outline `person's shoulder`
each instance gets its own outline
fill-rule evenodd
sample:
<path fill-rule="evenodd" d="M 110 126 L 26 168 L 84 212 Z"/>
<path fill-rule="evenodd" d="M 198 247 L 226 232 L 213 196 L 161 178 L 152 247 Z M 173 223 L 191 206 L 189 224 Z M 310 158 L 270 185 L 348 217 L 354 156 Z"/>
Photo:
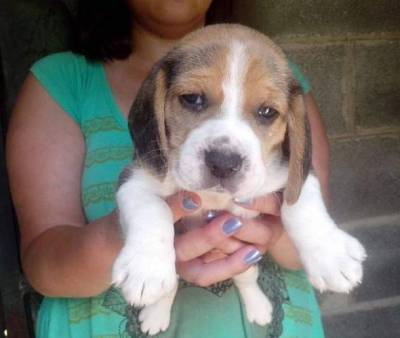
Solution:
<path fill-rule="evenodd" d="M 84 56 L 70 52 L 59 52 L 44 57 L 33 64 L 30 70 L 34 77 L 60 107 L 74 119 L 79 124 L 81 119 L 79 106 L 87 91 L 86 83 L 91 74 L 91 68 L 88 61 Z"/>
<path fill-rule="evenodd" d="M 289 59 L 289 67 L 294 77 L 298 82 L 299 83 L 301 88 L 302 88 L 303 94 L 308 94 L 311 90 L 312 88 L 309 80 L 308 79 L 301 70 L 300 67 Z"/>
<path fill-rule="evenodd" d="M 98 67 L 98 63 L 90 62 L 85 56 L 69 51 L 64 52 L 60 52 L 48 55 L 40 59 L 33 64 L 30 69 L 31 72 L 42 85 L 49 91 L 53 88 L 62 92 L 65 93 L 67 89 L 74 92 L 74 95 L 79 96 L 79 92 L 85 89 L 85 85 L 88 79 L 92 78 L 96 72 Z"/>
<path fill-rule="evenodd" d="M 32 68 L 42 67 L 46 67 L 54 68 L 52 67 L 61 68 L 80 68 L 88 66 L 88 62 L 86 58 L 82 55 L 74 53 L 69 51 L 59 52 L 47 55 L 43 57 L 37 61 L 33 64 Z"/>

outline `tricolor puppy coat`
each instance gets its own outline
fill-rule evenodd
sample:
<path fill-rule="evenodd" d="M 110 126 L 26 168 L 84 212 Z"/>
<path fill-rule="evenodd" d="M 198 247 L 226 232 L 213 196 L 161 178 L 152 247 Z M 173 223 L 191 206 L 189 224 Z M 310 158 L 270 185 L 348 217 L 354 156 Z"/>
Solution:
<path fill-rule="evenodd" d="M 168 329 L 170 312 L 177 288 L 177 275 L 175 267 L 174 228 L 172 213 L 165 201 L 166 197 L 180 190 L 194 191 L 202 197 L 202 211 L 223 209 L 241 217 L 255 217 L 257 213 L 239 207 L 233 200 L 246 200 L 284 189 L 284 198 L 281 215 L 284 227 L 297 249 L 310 281 L 317 289 L 347 292 L 362 281 L 362 262 L 366 256 L 364 249 L 358 241 L 338 228 L 328 214 L 323 202 L 319 184 L 315 176 L 308 172 L 310 157 L 305 108 L 300 89 L 289 68 L 287 59 L 281 50 L 262 34 L 240 25 L 214 25 L 189 34 L 154 67 L 139 92 L 130 113 L 129 125 L 136 148 L 136 157 L 132 166 L 123 172 L 117 195 L 120 222 L 126 242 L 113 267 L 113 283 L 121 288 L 128 303 L 143 307 L 140 316 L 143 331 L 152 334 Z M 233 278 L 246 309 L 248 320 L 259 325 L 270 323 L 272 310 L 270 303 L 257 284 L 258 267 L 254 266 Z"/>

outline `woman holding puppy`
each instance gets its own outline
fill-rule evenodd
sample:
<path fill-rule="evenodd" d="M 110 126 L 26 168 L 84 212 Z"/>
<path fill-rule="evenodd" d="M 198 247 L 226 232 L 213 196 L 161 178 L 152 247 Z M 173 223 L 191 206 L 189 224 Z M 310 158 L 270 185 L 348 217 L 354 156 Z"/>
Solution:
<path fill-rule="evenodd" d="M 110 286 L 112 265 L 122 246 L 115 209 L 114 194 L 119 174 L 132 158 L 133 148 L 126 121 L 129 109 L 142 82 L 153 65 L 184 35 L 204 25 L 211 0 L 165 1 L 155 0 L 83 2 L 80 14 L 81 27 L 80 42 L 75 53 L 59 53 L 42 59 L 33 66 L 24 84 L 11 121 L 8 138 L 8 163 L 13 197 L 20 225 L 22 262 L 26 276 L 35 289 L 44 295 L 37 323 L 37 337 L 142 337 L 138 309 L 128 306 L 117 289 Z M 279 217 L 280 196 L 271 195 L 252 201 L 246 201 L 242 206 L 260 211 L 264 216 L 256 220 L 243 221 L 227 213 L 211 214 L 203 227 L 176 235 L 177 269 L 182 281 L 175 302 L 169 328 L 157 337 L 197 338 L 282 337 L 323 337 L 318 307 L 312 289 L 303 272 L 296 251 L 282 228 Z M 236 289 L 228 279 L 258 262 L 260 266 L 260 285 L 274 305 L 273 323 L 263 327 L 248 323 Z M 313 140 L 313 166 L 326 189 L 328 169 L 328 147 L 322 124 L 308 84 L 294 65 L 293 71 L 303 88 L 310 121 Z M 202 203 L 194 193 L 182 192 L 167 199 L 176 221 L 194 212 Z"/>

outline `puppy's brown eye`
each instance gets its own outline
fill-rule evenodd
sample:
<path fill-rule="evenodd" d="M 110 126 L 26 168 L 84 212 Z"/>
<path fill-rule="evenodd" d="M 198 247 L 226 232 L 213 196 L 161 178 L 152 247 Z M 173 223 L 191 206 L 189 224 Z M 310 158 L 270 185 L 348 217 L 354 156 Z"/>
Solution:
<path fill-rule="evenodd" d="M 206 99 L 204 95 L 200 94 L 185 94 L 179 96 L 179 100 L 182 106 L 183 106 L 188 109 L 193 111 L 198 112 L 205 108 L 206 103 Z"/>
<path fill-rule="evenodd" d="M 262 106 L 258 109 L 257 113 L 258 117 L 262 119 L 264 122 L 270 121 L 276 116 L 279 114 L 277 110 L 271 107 L 267 106 Z"/>

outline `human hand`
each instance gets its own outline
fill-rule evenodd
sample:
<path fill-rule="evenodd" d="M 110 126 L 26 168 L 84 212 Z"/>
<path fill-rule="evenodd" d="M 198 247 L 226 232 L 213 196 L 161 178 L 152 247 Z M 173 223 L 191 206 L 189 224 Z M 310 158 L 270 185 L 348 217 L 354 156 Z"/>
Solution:
<path fill-rule="evenodd" d="M 203 226 L 198 227 L 175 237 L 176 265 L 178 274 L 185 280 L 200 286 L 207 286 L 220 281 L 228 279 L 246 270 L 260 259 L 262 255 L 255 245 L 245 243 L 232 237 L 237 232 L 243 227 L 243 223 L 239 219 L 228 213 L 223 213 Z M 194 213 L 200 207 L 201 203 L 199 196 L 193 193 L 183 192 L 174 195 L 167 199 L 167 201 L 173 213 L 175 222 L 184 217 Z M 221 251 L 220 257 L 215 257 L 212 259 L 205 259 L 204 255 L 217 250 Z M 247 237 L 247 230 L 243 235 Z"/>
<path fill-rule="evenodd" d="M 280 217 L 280 212 L 282 201 L 282 195 L 278 193 L 274 193 L 266 196 L 242 203 L 238 203 L 241 207 L 258 211 L 260 212 L 260 216 L 253 220 L 245 221 L 251 223 L 255 221 L 259 224 L 255 227 L 260 227 L 264 229 L 264 231 L 271 231 L 272 233 L 268 242 L 261 243 L 266 237 L 255 231 L 253 226 L 247 226 L 240 230 L 234 237 L 243 241 L 256 241 L 258 250 L 264 253 L 268 250 L 270 254 L 279 265 L 290 270 L 298 270 L 302 268 L 302 264 L 298 252 L 293 243 L 284 229 Z"/>
<path fill-rule="evenodd" d="M 251 243 L 256 246 L 259 251 L 264 254 L 279 240 L 283 232 L 283 228 L 280 217 L 281 199 L 277 192 L 271 194 L 248 201 L 242 202 L 243 203 L 237 202 L 237 204 L 244 208 L 254 210 L 260 213 L 258 217 L 250 219 L 243 219 L 244 226 L 233 236 L 242 242 Z"/>
<path fill-rule="evenodd" d="M 241 219 L 244 226 L 239 229 L 232 237 L 240 241 L 244 245 L 245 243 L 254 245 L 263 254 L 265 254 L 269 248 L 273 247 L 280 238 L 282 234 L 283 230 L 282 224 L 279 216 L 281 204 L 280 198 L 278 194 L 270 194 L 263 197 L 237 204 L 245 208 L 257 211 L 261 214 L 259 216 L 251 219 Z M 224 247 L 219 250 L 212 250 L 203 256 L 203 260 L 210 261 L 226 256 L 229 252 L 224 252 Z"/>

